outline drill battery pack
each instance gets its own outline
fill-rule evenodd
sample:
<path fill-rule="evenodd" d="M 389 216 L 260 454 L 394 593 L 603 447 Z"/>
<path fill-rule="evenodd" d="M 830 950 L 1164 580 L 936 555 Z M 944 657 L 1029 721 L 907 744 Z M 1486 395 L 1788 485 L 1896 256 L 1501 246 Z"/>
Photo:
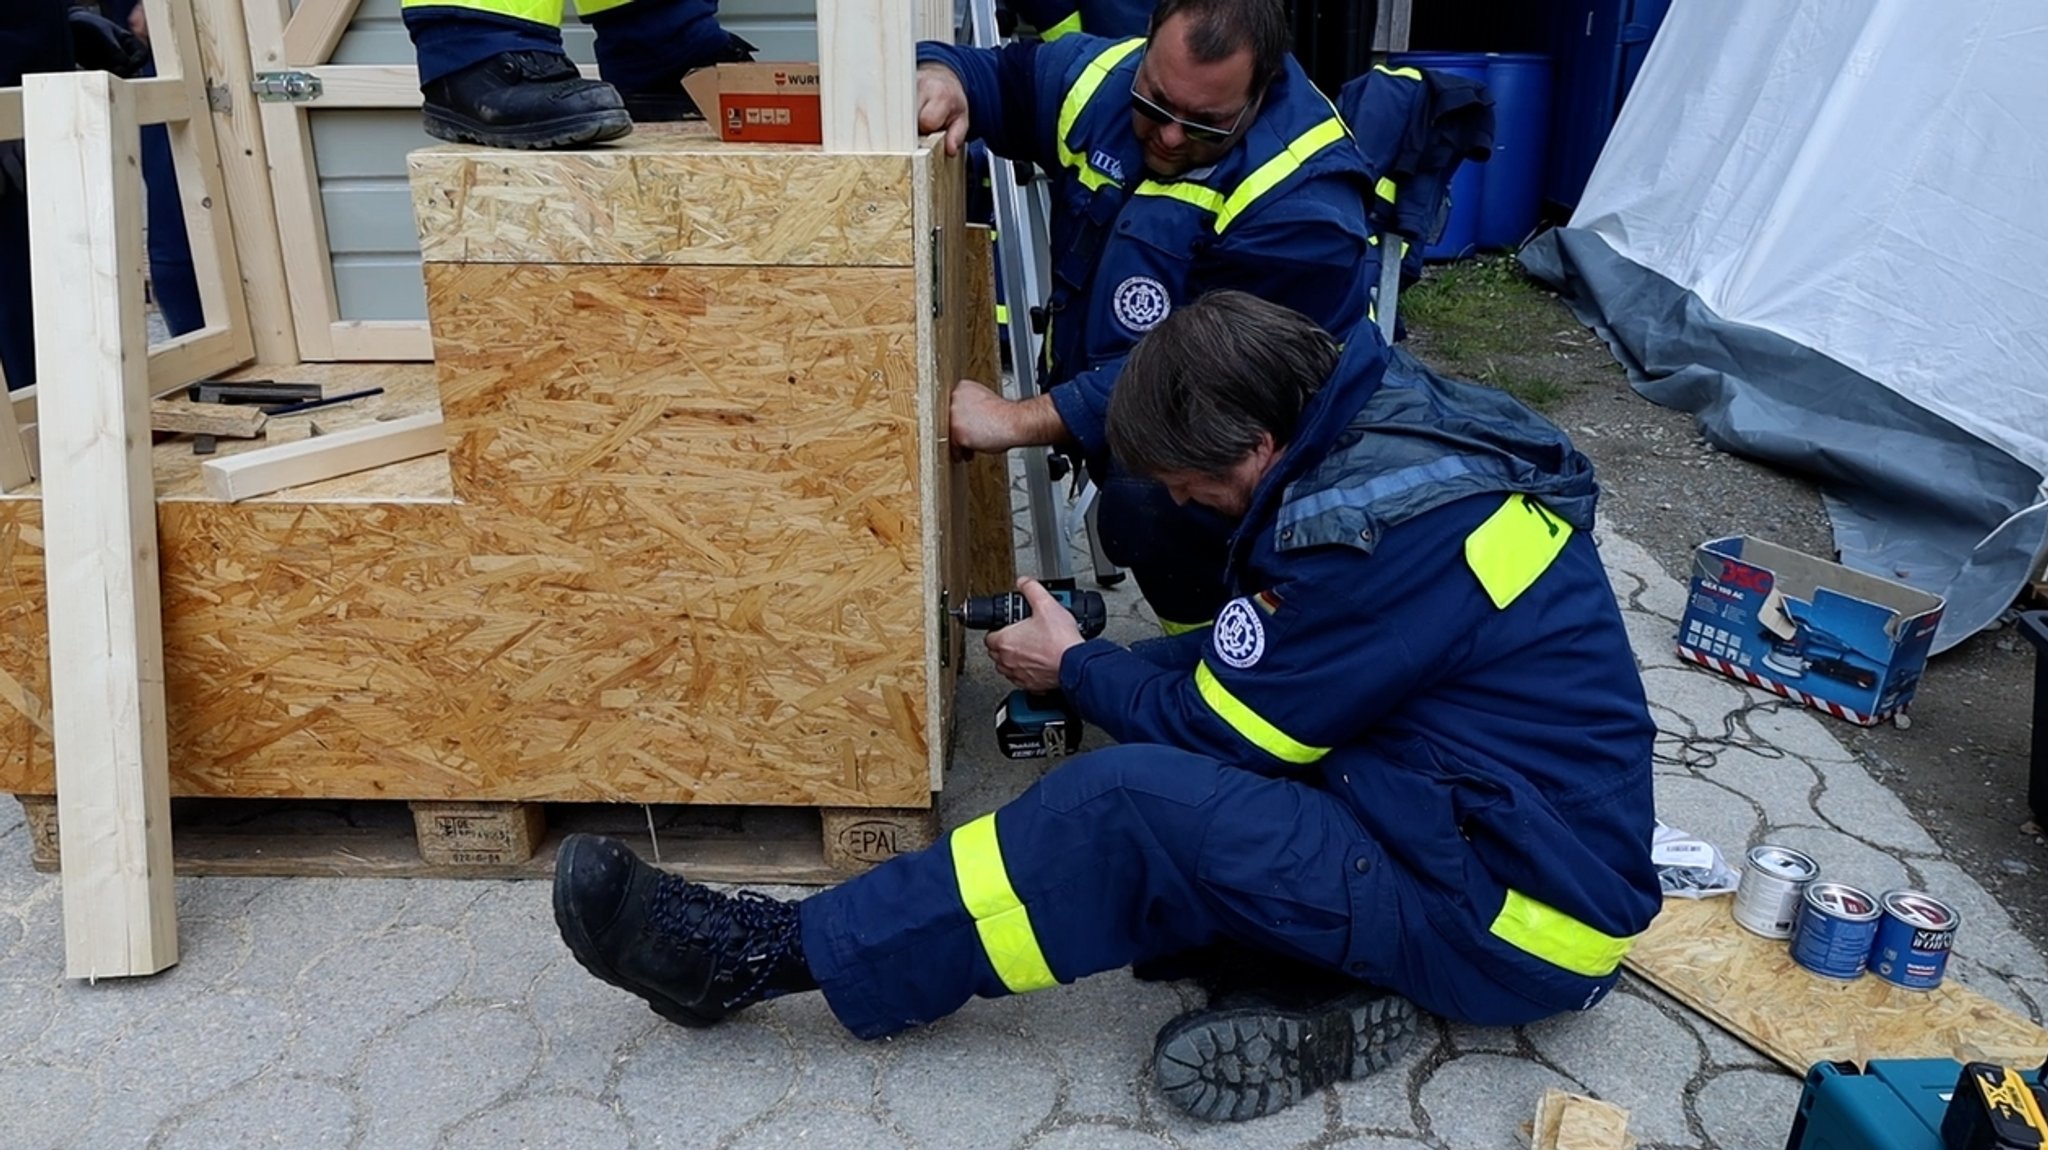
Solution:
<path fill-rule="evenodd" d="M 2041 1070 L 2019 1071 L 1977 1063 L 1965 1065 L 1949 1059 L 1872 1060 L 1861 1070 L 1849 1062 L 1819 1062 L 1809 1070 L 1785 1150 L 2039 1150 L 2045 1145 L 2036 1124 L 2040 1119 Z"/>
<path fill-rule="evenodd" d="M 1038 695 L 1023 691 L 1013 691 L 996 711 L 995 720 L 998 746 L 1006 757 L 1013 759 L 1061 757 L 1078 752 L 1083 741 L 1084 725 L 1057 694 Z"/>

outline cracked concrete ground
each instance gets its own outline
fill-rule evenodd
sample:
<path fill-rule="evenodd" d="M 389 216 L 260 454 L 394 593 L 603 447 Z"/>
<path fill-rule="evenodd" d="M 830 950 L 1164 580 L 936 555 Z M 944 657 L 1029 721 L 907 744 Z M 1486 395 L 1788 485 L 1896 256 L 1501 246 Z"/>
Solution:
<path fill-rule="evenodd" d="M 978 1002 L 928 1030 L 872 1045 L 847 1038 L 815 994 L 770 1002 L 708 1032 L 677 1029 L 579 969 L 556 939 L 544 882 L 182 878 L 178 885 L 183 962 L 159 977 L 87 985 L 63 980 L 57 880 L 31 872 L 27 831 L 10 804 L 0 824 L 0 1075 L 10 1101 L 8 1147 L 299 1148 L 640 1147 L 1114 1150 L 1173 1147 L 1507 1150 L 1547 1086 L 1599 1096 L 1632 1110 L 1631 1130 L 1646 1148 L 1732 1150 L 1782 1145 L 1800 1089 L 1793 1076 L 1632 976 L 1598 1010 L 1507 1031 L 1426 1022 L 1418 1048 L 1385 1074 L 1334 1088 L 1291 1111 L 1247 1125 L 1200 1126 L 1167 1109 L 1149 1085 L 1148 1057 L 1156 1029 L 1195 1001 L 1191 991 L 1111 974 L 1020 998 Z M 1640 546 L 1604 532 L 1601 541 L 1662 731 L 1656 765 L 1660 816 L 1735 852 L 1766 837 L 1814 852 L 1835 875 L 1880 887 L 1910 882 L 1948 897 L 1965 916 L 1951 975 L 2038 1022 L 2048 998 L 2048 964 L 1971 876 L 1944 858 L 1910 813 L 1842 747 L 1836 722 L 1679 663 L 1670 647 L 1684 591 Z M 941 809 L 955 825 L 1014 796 L 1038 769 L 996 757 L 981 721 L 998 696 L 993 674 L 978 652 L 963 685 L 959 754 Z M 1113 637 L 1140 638 L 1150 623 L 1129 587 L 1111 592 Z"/>

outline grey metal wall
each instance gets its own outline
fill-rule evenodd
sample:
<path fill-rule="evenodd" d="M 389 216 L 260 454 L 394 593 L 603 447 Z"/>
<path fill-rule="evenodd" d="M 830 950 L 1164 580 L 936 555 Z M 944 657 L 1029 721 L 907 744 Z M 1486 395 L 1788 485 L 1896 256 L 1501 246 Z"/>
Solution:
<path fill-rule="evenodd" d="M 312 109 L 309 115 L 341 318 L 347 320 L 413 320 L 425 318 L 425 301 L 405 169 L 405 155 L 434 142 L 421 131 L 417 111 Z M 722 0 L 721 23 L 760 47 L 762 59 L 816 60 L 815 0 Z M 364 0 L 331 61 L 337 64 L 411 64 L 414 54 L 399 15 L 399 0 Z M 572 17 L 565 22 L 564 39 L 572 57 L 591 64 L 591 33 Z"/>

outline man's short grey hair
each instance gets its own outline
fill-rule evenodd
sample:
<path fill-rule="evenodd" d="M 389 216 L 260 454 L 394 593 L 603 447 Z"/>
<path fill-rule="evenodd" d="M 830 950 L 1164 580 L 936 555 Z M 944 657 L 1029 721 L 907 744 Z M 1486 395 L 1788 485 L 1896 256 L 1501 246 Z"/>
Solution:
<path fill-rule="evenodd" d="M 1171 16 L 1184 13 L 1189 19 L 1188 45 L 1195 58 L 1204 63 L 1217 63 L 1249 48 L 1254 56 L 1253 90 L 1255 94 L 1282 73 L 1292 37 L 1283 0 L 1160 0 L 1151 18 L 1147 36 L 1155 36 L 1161 25 Z"/>
<path fill-rule="evenodd" d="M 1335 339 L 1302 314 L 1240 291 L 1213 292 L 1171 314 L 1134 346 L 1113 388 L 1107 415 L 1107 438 L 1114 454 L 1126 470 L 1150 477 L 1173 471 L 1220 475 L 1243 460 L 1266 433 L 1281 447 L 1292 441 L 1307 403 L 1334 371 L 1339 352 Z"/>

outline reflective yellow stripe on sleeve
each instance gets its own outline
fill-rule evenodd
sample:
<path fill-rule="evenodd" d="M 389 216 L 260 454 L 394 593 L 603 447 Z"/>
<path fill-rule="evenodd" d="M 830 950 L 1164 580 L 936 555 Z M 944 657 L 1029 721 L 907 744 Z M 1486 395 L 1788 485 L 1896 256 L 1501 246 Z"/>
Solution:
<path fill-rule="evenodd" d="M 1573 534 L 1571 525 L 1558 518 L 1538 501 L 1524 494 L 1511 495 L 1494 514 L 1467 536 L 1464 546 L 1466 561 L 1497 608 L 1505 609 L 1537 580 L 1553 563 Z"/>
<path fill-rule="evenodd" d="M 1546 904 L 1510 889 L 1502 908 L 1489 928 L 1491 933 L 1516 948 L 1559 967 L 1585 977 L 1600 978 L 1613 973 L 1631 948 L 1635 937 L 1614 937 L 1599 931 Z"/>
<path fill-rule="evenodd" d="M 553 27 L 562 25 L 564 7 L 563 0 L 401 0 L 401 8 L 438 7 L 452 7 L 524 20 Z M 578 12 L 583 15 L 617 6 L 627 0 L 591 0 L 590 5 L 578 4 Z"/>
<path fill-rule="evenodd" d="M 1066 35 L 1083 31 L 1082 14 L 1076 11 L 1040 33 L 1042 40 L 1049 43 L 1057 40 Z"/>
<path fill-rule="evenodd" d="M 1046 962 L 1026 910 L 1011 885 L 997 838 L 994 812 L 958 827 L 949 839 L 958 888 L 967 911 L 973 919 L 984 949 L 998 977 L 1012 993 L 1023 993 L 1056 985 L 1057 981 Z"/>
<path fill-rule="evenodd" d="M 1081 114 L 1111 71 L 1124 59 L 1144 44 L 1143 38 L 1132 38 L 1114 44 L 1100 52 L 1088 65 L 1064 97 L 1057 125 L 1057 151 L 1060 165 L 1073 169 L 1083 185 L 1092 191 L 1118 182 L 1090 166 L 1086 156 L 1069 146 L 1069 138 Z"/>
<path fill-rule="evenodd" d="M 1224 722 L 1259 749 L 1284 762 L 1303 764 L 1316 762 L 1329 753 L 1330 748 L 1313 746 L 1297 741 L 1251 709 L 1225 688 L 1205 660 L 1196 668 L 1195 679 L 1200 696 Z"/>
<path fill-rule="evenodd" d="M 1164 637 L 1175 637 L 1193 632 L 1210 625 L 1211 620 L 1198 623 L 1184 623 L 1161 618 L 1157 620 Z"/>
<path fill-rule="evenodd" d="M 1389 203 L 1396 202 L 1398 189 L 1393 180 L 1386 177 L 1380 177 L 1375 187 L 1375 193 L 1381 199 Z"/>

